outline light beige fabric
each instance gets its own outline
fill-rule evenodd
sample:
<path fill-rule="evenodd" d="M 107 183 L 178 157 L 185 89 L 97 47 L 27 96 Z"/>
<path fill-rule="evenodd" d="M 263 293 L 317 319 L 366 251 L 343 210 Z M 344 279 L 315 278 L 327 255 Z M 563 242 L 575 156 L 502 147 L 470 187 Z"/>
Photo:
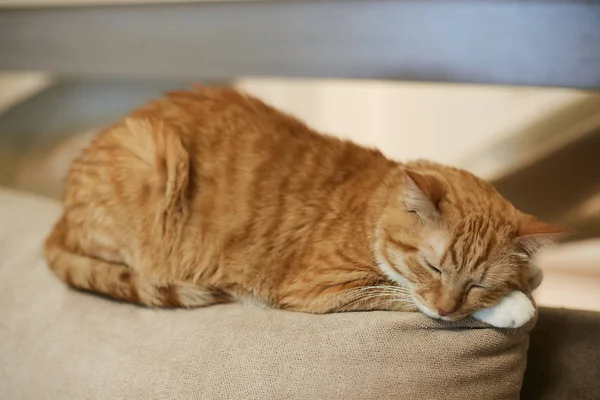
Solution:
<path fill-rule="evenodd" d="M 518 331 L 489 329 L 474 321 L 455 323 L 437 322 L 417 313 L 371 312 L 320 316 L 235 305 L 217 306 L 194 310 L 153 310 L 115 302 L 69 290 L 47 270 L 40 249 L 43 238 L 60 212 L 56 203 L 0 189 L 0 400 L 57 399 L 144 399 L 445 399 L 517 399 L 525 364 L 529 326 Z"/>

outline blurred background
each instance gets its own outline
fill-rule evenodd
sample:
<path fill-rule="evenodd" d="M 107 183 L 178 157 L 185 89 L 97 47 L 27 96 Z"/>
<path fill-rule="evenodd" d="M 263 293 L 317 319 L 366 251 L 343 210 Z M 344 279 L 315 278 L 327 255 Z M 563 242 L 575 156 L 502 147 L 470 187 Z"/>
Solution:
<path fill-rule="evenodd" d="M 524 5 L 562 2 L 505 2 L 514 8 L 500 8 L 491 20 L 489 10 L 471 2 L 423 2 L 437 7 L 431 12 L 413 4 L 409 8 L 304 8 L 306 2 L 232 2 L 246 4 L 219 9 L 214 1 L 178 3 L 202 3 L 198 8 L 173 9 L 179 20 L 166 17 L 173 10 L 166 8 L 137 8 L 135 4 L 104 7 L 101 1 L 0 1 L 0 186 L 60 199 L 62 180 L 70 163 L 98 130 L 167 90 L 187 88 L 192 82 L 230 84 L 304 120 L 319 131 L 378 147 L 391 158 L 403 161 L 421 157 L 460 167 L 491 181 L 518 208 L 552 222 L 563 224 L 578 232 L 565 243 L 541 252 L 537 260 L 547 278 L 537 293 L 538 303 L 551 306 L 600 310 L 600 9 L 531 9 Z M 573 52 L 572 41 L 541 36 L 550 26 L 560 30 L 555 20 L 561 15 L 583 18 L 583 36 L 570 39 L 583 40 L 587 49 L 580 54 Z M 528 43 L 521 35 L 528 33 L 518 29 L 522 17 L 524 28 L 529 12 L 546 18 L 544 26 L 539 26 Z M 277 5 L 271 19 L 279 36 L 273 34 L 259 22 L 275 3 L 295 3 L 290 11 Z M 438 37 L 432 27 L 450 14 L 457 25 Z M 341 17 L 329 30 L 307 29 L 300 21 L 322 19 L 319 26 L 328 26 L 330 18 Z M 487 34 L 475 36 L 467 29 L 464 22 L 471 12 L 473 18 L 486 17 L 474 30 L 482 30 Z M 511 43 L 511 31 L 499 31 L 496 38 L 490 25 L 506 26 L 506 20 L 515 26 Z M 196 43 L 207 57 L 192 58 L 187 54 Z M 592 61 L 587 71 L 575 56 Z M 416 37 L 416 42 L 393 41 L 395 38 Z M 198 21 L 185 19 L 197 10 Z M 99 33 L 93 29 L 95 23 L 104 28 Z M 398 18 L 392 18 L 389 11 L 399 11 Z M 428 35 L 417 36 L 423 26 Z M 155 21 L 163 21 L 159 33 Z M 552 63 L 558 58 L 562 70 Z M 118 19 L 123 15 L 138 19 Z M 415 24 L 415 14 L 423 24 Z M 542 49 L 535 60 L 535 49 Z M 447 5 L 459 5 L 457 11 Z"/>

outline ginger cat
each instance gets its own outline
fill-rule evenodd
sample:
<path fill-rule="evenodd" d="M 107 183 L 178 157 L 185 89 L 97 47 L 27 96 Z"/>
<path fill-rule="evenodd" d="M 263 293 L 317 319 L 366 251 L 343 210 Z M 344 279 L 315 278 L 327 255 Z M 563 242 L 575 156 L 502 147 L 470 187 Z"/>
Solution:
<path fill-rule="evenodd" d="M 315 132 L 299 121 L 233 89 L 197 87 L 194 92 L 176 91 L 132 113 L 128 119 L 103 131 L 71 166 L 64 196 L 64 213 L 45 243 L 45 255 L 51 269 L 70 286 L 149 306 L 192 307 L 243 300 L 257 301 L 274 308 L 315 313 L 361 310 L 421 311 L 434 318 L 456 320 L 472 315 L 495 326 L 518 327 L 531 318 L 535 311 L 527 296 L 541 280 L 529 262 L 532 253 L 547 240 L 565 231 L 519 212 L 489 184 L 465 171 L 425 161 L 404 164 L 387 159 L 381 152 Z"/>

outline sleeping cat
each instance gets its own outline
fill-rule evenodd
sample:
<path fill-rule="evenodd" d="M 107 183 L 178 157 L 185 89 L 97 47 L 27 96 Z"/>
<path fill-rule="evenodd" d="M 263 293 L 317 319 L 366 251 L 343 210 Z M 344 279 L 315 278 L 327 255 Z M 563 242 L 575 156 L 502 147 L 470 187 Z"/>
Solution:
<path fill-rule="evenodd" d="M 422 160 L 404 164 L 390 160 L 376 150 L 315 132 L 299 121 L 233 89 L 197 87 L 194 91 L 173 92 L 132 113 L 128 119 L 103 131 L 71 166 L 64 193 L 64 213 L 45 243 L 45 255 L 51 269 L 70 286 L 149 306 L 190 307 L 249 300 L 274 308 L 314 313 L 366 310 L 421 311 L 431 317 L 454 321 L 471 315 L 498 327 L 519 327 L 528 321 L 536 311 L 527 296 L 540 281 L 540 273 L 530 266 L 530 257 L 541 244 L 565 232 L 563 228 L 551 225 L 519 212 L 486 182 L 465 171 Z"/>

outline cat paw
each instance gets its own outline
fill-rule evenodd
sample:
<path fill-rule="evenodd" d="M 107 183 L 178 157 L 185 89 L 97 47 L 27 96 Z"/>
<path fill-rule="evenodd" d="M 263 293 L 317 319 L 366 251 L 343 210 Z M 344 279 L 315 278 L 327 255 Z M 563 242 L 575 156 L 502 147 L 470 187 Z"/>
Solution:
<path fill-rule="evenodd" d="M 492 307 L 480 310 L 472 314 L 472 317 L 495 327 L 502 328 L 518 328 L 524 325 L 534 317 L 535 313 L 535 308 L 531 301 L 523 292 L 517 291 L 513 291 L 502 299 L 499 303 Z"/>

